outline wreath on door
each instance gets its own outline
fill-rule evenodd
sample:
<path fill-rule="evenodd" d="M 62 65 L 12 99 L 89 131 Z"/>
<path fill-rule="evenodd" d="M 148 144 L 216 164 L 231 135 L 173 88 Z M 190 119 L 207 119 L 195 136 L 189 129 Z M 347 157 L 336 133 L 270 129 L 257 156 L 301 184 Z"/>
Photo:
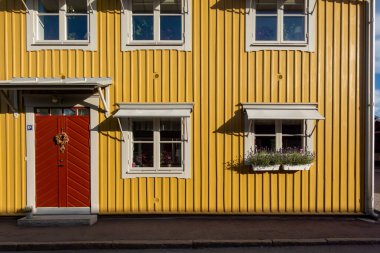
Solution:
<path fill-rule="evenodd" d="M 57 134 L 54 138 L 56 145 L 58 145 L 61 152 L 62 154 L 65 151 L 65 147 L 69 141 L 69 139 L 68 135 L 64 132 Z"/>

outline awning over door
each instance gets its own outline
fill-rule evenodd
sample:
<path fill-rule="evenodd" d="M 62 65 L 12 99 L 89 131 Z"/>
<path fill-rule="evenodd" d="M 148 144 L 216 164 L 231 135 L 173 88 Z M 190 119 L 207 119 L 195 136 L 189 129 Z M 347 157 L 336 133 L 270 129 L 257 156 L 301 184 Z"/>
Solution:
<path fill-rule="evenodd" d="M 119 118 L 128 118 L 149 117 L 149 118 L 156 117 L 190 117 L 193 106 L 193 103 L 118 103 L 119 109 L 114 115 L 114 117 Z"/>
<path fill-rule="evenodd" d="M 15 91 L 17 94 L 17 91 L 73 91 L 71 92 L 80 91 L 88 91 L 89 93 L 93 93 L 98 92 L 104 106 L 105 110 L 106 116 L 108 116 L 109 108 L 109 91 L 108 87 L 112 84 L 112 78 L 13 78 L 13 79 L 4 81 L 0 81 L 0 95 L 6 102 L 16 116 L 18 115 L 17 111 L 17 101 L 11 102 L 9 98 L 10 94 L 6 95 L 5 91 Z M 102 88 L 105 88 L 105 95 L 103 95 Z M 18 96 L 14 96 L 15 100 Z"/>
<path fill-rule="evenodd" d="M 101 88 L 109 86 L 112 82 L 112 78 L 63 78 L 65 79 L 57 78 L 14 78 L 7 81 L 0 81 L 0 90 L 61 90 L 97 90 L 97 88 Z"/>
<path fill-rule="evenodd" d="M 249 120 L 262 120 L 266 119 L 279 120 L 283 119 L 294 120 L 322 120 L 325 118 L 317 111 L 317 104 L 302 104 L 298 103 L 294 104 L 285 104 L 247 103 L 243 104 L 243 109 L 246 113 Z"/>

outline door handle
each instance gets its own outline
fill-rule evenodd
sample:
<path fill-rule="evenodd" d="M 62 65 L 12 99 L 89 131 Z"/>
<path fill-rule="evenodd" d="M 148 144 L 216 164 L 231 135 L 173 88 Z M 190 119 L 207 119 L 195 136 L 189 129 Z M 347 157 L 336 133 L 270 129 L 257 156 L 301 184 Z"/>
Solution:
<path fill-rule="evenodd" d="M 64 167 L 64 165 L 62 164 L 58 164 L 58 167 Z"/>

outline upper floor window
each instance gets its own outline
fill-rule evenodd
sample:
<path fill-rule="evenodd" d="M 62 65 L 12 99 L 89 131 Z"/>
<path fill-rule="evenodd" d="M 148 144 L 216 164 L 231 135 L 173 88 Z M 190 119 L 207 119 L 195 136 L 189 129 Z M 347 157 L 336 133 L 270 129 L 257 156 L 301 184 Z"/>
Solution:
<path fill-rule="evenodd" d="M 126 8 L 122 17 L 122 50 L 147 49 L 167 49 L 190 50 L 191 34 L 189 4 L 190 0 L 136 0 L 124 1 L 123 7 Z"/>
<path fill-rule="evenodd" d="M 49 49 L 81 49 L 94 50 L 96 39 L 96 23 L 94 7 L 95 7 L 95 1 L 79 0 L 29 0 L 28 3 L 30 11 L 27 18 L 28 34 L 28 50 Z"/>
<path fill-rule="evenodd" d="M 312 51 L 314 48 L 314 38 L 315 0 L 248 0 L 247 23 L 246 27 L 247 31 L 247 51 L 266 49 L 294 49 Z"/>

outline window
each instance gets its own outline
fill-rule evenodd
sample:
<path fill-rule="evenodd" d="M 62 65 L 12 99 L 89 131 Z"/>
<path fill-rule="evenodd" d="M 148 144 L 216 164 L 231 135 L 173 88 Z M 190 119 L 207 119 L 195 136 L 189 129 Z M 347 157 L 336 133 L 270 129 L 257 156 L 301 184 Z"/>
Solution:
<path fill-rule="evenodd" d="M 253 124 L 254 144 L 254 149 L 259 149 L 278 150 L 291 148 L 292 149 L 308 149 L 307 145 L 306 140 L 307 125 L 305 120 L 255 120 L 250 124 Z"/>
<path fill-rule="evenodd" d="M 192 108 L 192 104 L 128 104 L 119 104 L 119 109 L 113 117 L 121 119 L 121 123 L 123 139 L 122 146 L 122 172 L 123 178 L 146 177 L 166 177 L 189 178 L 191 174 L 190 167 L 190 115 Z"/>
<path fill-rule="evenodd" d="M 123 0 L 124 14 L 121 19 L 122 25 L 122 50 L 147 49 L 167 49 L 190 50 L 191 33 L 190 20 L 189 0 L 133 0 L 129 1 Z"/>
<path fill-rule="evenodd" d="M 247 51 L 267 49 L 288 49 L 314 51 L 315 4 L 315 0 L 248 0 L 248 12 L 246 21 L 247 45 Z"/>
<path fill-rule="evenodd" d="M 96 44 L 96 31 L 95 4 L 95 0 L 90 1 L 86 0 L 28 0 L 29 11 L 27 21 L 28 35 L 27 33 L 28 45 L 28 50 L 49 49 L 78 49 L 95 50 Z"/>
<path fill-rule="evenodd" d="M 285 149 L 303 149 L 309 151 L 313 151 L 313 135 L 315 128 L 315 120 L 320 120 L 325 119 L 319 113 L 315 104 L 287 104 L 243 103 L 243 109 L 245 113 L 245 154 L 253 150 L 254 151 L 258 149 L 278 150 Z"/>

